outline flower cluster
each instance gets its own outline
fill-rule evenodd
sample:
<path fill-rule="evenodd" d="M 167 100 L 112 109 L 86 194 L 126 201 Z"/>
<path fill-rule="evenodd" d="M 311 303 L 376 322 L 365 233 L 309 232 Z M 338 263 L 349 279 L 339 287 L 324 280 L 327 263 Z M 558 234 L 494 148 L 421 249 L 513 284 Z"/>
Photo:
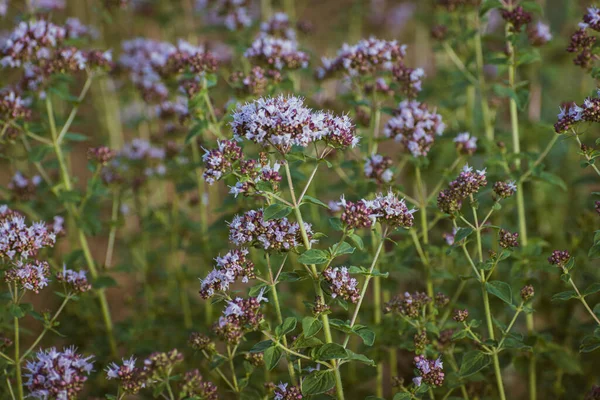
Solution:
<path fill-rule="evenodd" d="M 414 377 L 413 382 L 416 386 L 420 386 L 424 382 L 430 386 L 435 387 L 441 386 L 443 384 L 444 380 L 443 364 L 440 358 L 433 360 L 429 360 L 423 356 L 417 356 L 413 359 L 420 376 Z"/>
<path fill-rule="evenodd" d="M 336 147 L 356 146 L 359 140 L 355 133 L 353 124 L 347 116 L 336 116 L 330 113 L 316 112 L 306 107 L 302 99 L 294 96 L 286 97 L 281 96 L 274 98 L 262 98 L 250 103 L 239 106 L 233 116 L 232 129 L 236 138 L 243 138 L 265 146 L 273 146 L 282 152 L 288 152 L 293 145 L 304 147 L 315 141 L 322 140 L 329 145 Z"/>
<path fill-rule="evenodd" d="M 558 121 L 554 126 L 557 133 L 563 133 L 572 128 L 576 123 L 585 121 L 586 122 L 592 122 L 596 123 L 600 122 L 600 97 L 587 97 L 581 105 L 570 103 L 560 108 L 560 112 L 558 116 Z M 600 92 L 597 94 L 600 96 Z"/>
<path fill-rule="evenodd" d="M 418 210 L 415 209 L 409 210 L 405 203 L 404 199 L 399 199 L 391 190 L 385 195 L 379 192 L 374 200 L 363 200 L 366 206 L 371 212 L 371 216 L 376 218 L 377 221 L 394 229 L 401 227 L 408 229 L 414 224 L 414 218 L 413 214 Z"/>
<path fill-rule="evenodd" d="M 376 218 L 372 215 L 372 211 L 363 200 L 357 202 L 347 201 L 343 195 L 339 202 L 335 204 L 343 209 L 341 216 L 341 220 L 349 229 L 366 228 L 371 227 L 375 222 Z"/>
<path fill-rule="evenodd" d="M 598 58 L 594 53 L 593 49 L 597 39 L 597 37 L 588 34 L 588 28 L 599 33 L 600 29 L 600 10 L 596 7 L 589 7 L 583 18 L 583 21 L 579 23 L 579 29 L 572 35 L 567 51 L 571 53 L 578 53 L 574 60 L 574 64 L 586 69 L 591 68 L 594 60 Z"/>
<path fill-rule="evenodd" d="M 258 96 L 263 95 L 270 83 L 271 84 L 277 84 L 281 82 L 283 78 L 281 73 L 279 71 L 272 69 L 265 69 L 259 66 L 254 66 L 248 74 L 244 74 L 243 72 L 235 72 L 230 78 L 230 82 L 244 95 Z"/>
<path fill-rule="evenodd" d="M 391 157 L 387 156 L 383 156 L 379 154 L 374 154 L 366 158 L 364 168 L 364 173 L 367 178 L 376 180 L 380 184 L 392 182 L 391 181 L 393 177 L 393 173 L 390 168 L 393 163 Z"/>
<path fill-rule="evenodd" d="M 466 164 L 462 171 L 455 181 L 450 182 L 448 188 L 443 190 L 438 194 L 437 203 L 439 209 L 443 212 L 449 214 L 453 214 L 461 209 L 463 200 L 477 193 L 483 186 L 487 185 L 486 170 L 478 170 L 474 173 L 472 168 L 467 165 Z"/>
<path fill-rule="evenodd" d="M 249 245 L 253 245 L 269 251 L 288 251 L 294 249 L 302 243 L 302 240 L 299 223 L 291 222 L 286 218 L 264 220 L 263 215 L 263 209 L 260 210 L 251 210 L 241 215 L 236 215 L 229 225 L 229 240 L 237 246 Z M 312 229 L 310 224 L 304 222 L 304 228 L 310 241 L 313 235 Z"/>
<path fill-rule="evenodd" d="M 466 309 L 463 310 L 457 309 L 455 311 L 454 309 L 453 319 L 457 322 L 462 322 L 466 321 L 469 316 L 469 311 Z"/>
<path fill-rule="evenodd" d="M 400 103 L 392 118 L 387 123 L 384 129 L 384 135 L 398 142 L 415 157 L 426 156 L 430 150 L 436 135 L 442 135 L 446 126 L 442 121 L 442 117 L 434 111 L 429 111 L 427 105 L 413 100 L 406 100 Z"/>
<path fill-rule="evenodd" d="M 298 400 L 303 399 L 302 393 L 299 387 L 293 386 L 288 385 L 288 383 L 280 383 L 275 387 L 274 394 L 274 400 Z"/>
<path fill-rule="evenodd" d="M 351 277 L 347 267 L 341 266 L 343 267 L 330 267 L 324 270 L 322 274 L 326 282 L 328 283 L 332 298 L 339 298 L 355 303 L 359 300 L 360 296 L 357 279 Z"/>
<path fill-rule="evenodd" d="M 195 369 L 185 373 L 180 393 L 180 398 L 197 398 L 207 400 L 218 400 L 219 397 L 217 392 L 217 388 L 211 381 L 206 381 L 197 369 Z"/>
<path fill-rule="evenodd" d="M 270 17 L 267 21 L 261 23 L 260 30 L 263 34 L 268 35 L 275 37 L 279 37 L 284 38 L 290 40 L 296 40 L 296 33 L 294 28 L 287 14 L 281 12 L 277 12 Z"/>
<path fill-rule="evenodd" d="M 499 244 L 501 248 L 508 249 L 513 248 L 519 246 L 518 239 L 519 234 L 517 232 L 513 233 L 510 233 L 510 232 L 500 228 L 499 233 Z"/>
<path fill-rule="evenodd" d="M 176 349 L 172 349 L 170 352 L 156 352 L 149 355 L 144 361 L 144 369 L 148 377 L 153 380 L 163 378 L 178 364 L 182 363 L 184 358 L 183 354 Z"/>
<path fill-rule="evenodd" d="M 252 297 L 245 299 L 239 297 L 233 300 L 228 302 L 223 314 L 215 325 L 214 328 L 215 333 L 225 341 L 232 344 L 238 344 L 244 333 L 256 330 L 264 316 L 260 312 L 260 305 L 261 301 L 268 301 L 263 297 L 261 292 L 258 297 Z"/>
<path fill-rule="evenodd" d="M 254 278 L 254 263 L 247 257 L 249 253 L 247 249 L 236 249 L 228 252 L 225 256 L 216 258 L 216 266 L 201 283 L 200 296 L 205 299 L 212 297 L 217 292 L 223 292 L 228 290 L 230 285 L 234 283 L 239 277 L 242 277 L 242 282 L 247 283 L 249 278 Z"/>
<path fill-rule="evenodd" d="M 42 19 L 20 22 L 0 50 L 0 63 L 1 67 L 23 68 L 25 75 L 22 85 L 31 90 L 38 90 L 48 77 L 56 73 L 73 73 L 84 70 L 88 67 L 110 67 L 112 62 L 111 53 L 94 50 L 82 50 L 67 44 L 67 40 L 94 36 L 94 31 L 80 23 L 77 19 L 69 18 L 63 27 Z"/>
<path fill-rule="evenodd" d="M 524 10 L 523 6 L 516 6 L 512 10 L 506 9 L 502 10 L 501 15 L 504 20 L 511 25 L 511 29 L 515 32 L 520 32 L 523 26 L 528 25 L 532 20 L 532 14 Z"/>
<path fill-rule="evenodd" d="M 202 158 L 205 165 L 203 176 L 206 182 L 212 185 L 216 181 L 222 178 L 227 173 L 231 171 L 233 164 L 243 158 L 242 150 L 235 141 L 229 140 L 221 140 L 217 142 L 218 148 L 209 151 L 205 149 L 205 153 Z"/>
<path fill-rule="evenodd" d="M 120 386 L 125 393 L 133 394 L 137 394 L 141 389 L 146 387 L 147 375 L 143 368 L 136 367 L 136 359 L 132 357 L 128 359 L 123 359 L 121 366 L 113 362 L 106 369 L 106 373 L 107 379 L 111 380 L 113 379 L 118 381 Z"/>
<path fill-rule="evenodd" d="M 411 318 L 418 318 L 421 313 L 423 308 L 433 300 L 423 292 L 416 292 L 412 293 L 406 292 L 402 295 L 395 295 L 389 302 L 385 303 L 385 313 L 396 312 Z"/>
<path fill-rule="evenodd" d="M 515 194 L 517 190 L 516 181 L 498 181 L 494 183 L 493 188 L 494 194 L 500 199 L 505 199 Z"/>
<path fill-rule="evenodd" d="M 535 295 L 535 291 L 533 286 L 531 285 L 526 285 L 521 289 L 520 294 L 521 297 L 524 302 L 526 302 L 529 300 Z"/>
<path fill-rule="evenodd" d="M 406 45 L 400 45 L 395 41 L 387 41 L 371 37 L 372 38 L 360 40 L 357 44 L 353 45 L 344 44 L 334 59 L 323 58 L 323 66 L 318 71 L 319 78 L 323 78 L 341 71 L 350 76 L 354 77 L 362 75 L 374 75 L 379 71 L 391 71 L 393 67 L 402 63 L 406 53 Z"/>
<path fill-rule="evenodd" d="M 173 78 L 178 84 L 178 88 L 183 89 L 189 84 L 189 79 L 178 79 L 185 71 L 194 74 L 201 74 L 207 72 L 214 72 L 216 68 L 216 60 L 210 52 L 205 51 L 204 46 L 195 46 L 180 39 L 177 45 L 143 38 L 137 38 L 132 40 L 126 41 L 122 43 L 123 53 L 119 60 L 120 66 L 128 72 L 131 80 L 141 92 L 145 100 L 149 102 L 154 101 L 163 102 L 167 100 L 169 95 L 168 81 Z"/>
<path fill-rule="evenodd" d="M 93 160 L 99 164 L 104 166 L 108 164 L 116 156 L 116 152 L 112 150 L 106 146 L 100 146 L 93 148 L 89 148 L 87 152 L 87 157 L 89 160 Z"/>
<path fill-rule="evenodd" d="M 401 64 L 393 67 L 392 71 L 392 75 L 395 81 L 399 84 L 401 92 L 407 97 L 415 99 L 422 89 L 422 82 L 425 77 L 425 71 L 421 68 L 412 68 Z"/>
<path fill-rule="evenodd" d="M 293 70 L 301 68 L 305 68 L 308 66 L 309 56 L 298 49 L 298 44 L 295 40 L 291 40 L 267 35 L 259 35 L 243 55 L 252 62 L 259 63 L 278 70 L 288 69 Z"/>
<path fill-rule="evenodd" d="M 31 115 L 28 102 L 20 97 L 15 91 L 9 90 L 11 91 L 4 92 L 0 94 L 0 117 L 5 123 L 12 120 L 29 119 Z"/>
<path fill-rule="evenodd" d="M 93 368 L 92 356 L 84 357 L 76 352 L 75 347 L 71 347 L 58 351 L 54 348 L 47 350 L 40 350 L 36 355 L 36 360 L 26 362 L 25 370 L 29 371 L 24 374 L 28 379 L 25 385 L 29 391 L 29 396 L 40 400 L 49 398 L 64 399 L 75 399 L 80 391 L 81 392 L 86 381 Z"/>
<path fill-rule="evenodd" d="M 91 290 L 92 286 L 87 279 L 86 273 L 84 270 L 76 271 L 69 269 L 64 266 L 62 271 L 56 275 L 57 281 L 62 283 L 72 291 L 74 292 L 81 293 Z"/>
<path fill-rule="evenodd" d="M 231 31 L 239 30 L 250 27 L 253 21 L 249 13 L 250 1 L 248 0 L 196 0 L 196 8 L 201 11 L 207 16 L 208 22 L 214 25 L 223 25 Z"/>
<path fill-rule="evenodd" d="M 570 260 L 571 256 L 569 252 L 565 250 L 564 251 L 558 250 L 554 250 L 551 255 L 548 259 L 548 262 L 553 265 L 556 265 L 560 267 L 564 267 L 569 260 Z"/>
<path fill-rule="evenodd" d="M 550 29 L 548 25 L 540 21 L 530 27 L 527 32 L 529 40 L 532 45 L 537 47 L 542 46 L 552 40 L 552 35 Z"/>
<path fill-rule="evenodd" d="M 453 141 L 455 143 L 457 151 L 461 154 L 466 155 L 471 155 L 475 153 L 477 149 L 477 137 L 472 136 L 467 132 L 458 134 Z"/>
<path fill-rule="evenodd" d="M 12 192 L 13 196 L 17 199 L 24 201 L 26 201 L 33 198 L 35 194 L 37 188 L 43 179 L 38 175 L 28 178 L 21 172 L 17 171 L 9 183 L 8 187 Z"/>
<path fill-rule="evenodd" d="M 50 269 L 48 263 L 44 261 L 32 260 L 25 263 L 21 261 L 17 261 L 12 269 L 9 269 L 5 274 L 5 281 L 8 283 L 15 283 L 23 290 L 28 290 L 37 294 L 38 292 L 49 284 L 49 280 L 48 278 Z"/>
<path fill-rule="evenodd" d="M 5 205 L 0 205 L 0 258 L 6 258 L 13 260 L 27 259 L 36 256 L 39 250 L 45 247 L 53 247 L 55 243 L 56 237 L 55 233 L 43 222 L 38 222 L 31 225 L 27 225 L 23 216 L 11 210 Z"/>

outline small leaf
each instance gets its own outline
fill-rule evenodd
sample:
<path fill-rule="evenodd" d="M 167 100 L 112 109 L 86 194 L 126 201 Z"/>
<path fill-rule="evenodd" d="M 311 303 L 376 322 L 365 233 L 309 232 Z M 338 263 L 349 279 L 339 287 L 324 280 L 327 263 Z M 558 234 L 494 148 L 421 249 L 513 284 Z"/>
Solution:
<path fill-rule="evenodd" d="M 597 242 L 590 248 L 588 254 L 588 258 L 593 259 L 595 259 L 600 258 L 600 242 Z"/>
<path fill-rule="evenodd" d="M 393 400 L 411 400 L 412 398 L 411 394 L 406 392 L 401 392 L 403 393 L 398 393 L 394 395 Z"/>
<path fill-rule="evenodd" d="M 584 290 L 582 294 L 584 297 L 595 293 L 600 292 L 600 283 L 593 283 Z"/>
<path fill-rule="evenodd" d="M 316 249 L 310 249 L 305 252 L 298 257 L 298 262 L 309 265 L 312 264 L 321 264 L 326 263 L 329 259 L 329 254 L 324 251 Z"/>
<path fill-rule="evenodd" d="M 304 334 L 301 334 L 294 342 L 293 346 L 295 349 L 299 349 L 315 347 L 322 345 L 323 343 L 321 340 L 316 337 L 305 338 Z"/>
<path fill-rule="evenodd" d="M 292 212 L 292 208 L 288 206 L 281 204 L 276 203 L 269 206 L 264 210 L 263 214 L 263 218 L 266 222 L 266 220 L 276 219 L 280 219 L 287 216 Z"/>
<path fill-rule="evenodd" d="M 348 353 L 346 349 L 342 346 L 338 344 L 334 343 L 327 343 L 319 348 L 316 353 L 316 359 L 324 361 L 335 359 L 344 359 L 348 358 Z"/>
<path fill-rule="evenodd" d="M 67 133 L 64 135 L 64 139 L 70 141 L 82 142 L 88 140 L 88 138 L 86 135 L 74 133 Z"/>
<path fill-rule="evenodd" d="M 332 389 L 335 385 L 335 379 L 334 372 L 330 370 L 325 371 L 316 371 L 308 375 L 302 382 L 302 387 L 301 387 L 303 395 L 314 395 L 324 393 Z"/>
<path fill-rule="evenodd" d="M 250 349 L 250 353 L 261 353 L 265 351 L 267 349 L 273 346 L 274 344 L 272 340 L 266 340 L 260 342 L 256 344 Z"/>
<path fill-rule="evenodd" d="M 329 219 L 329 222 L 333 229 L 337 231 L 343 231 L 344 229 L 343 225 L 340 219 L 341 218 L 333 217 Z"/>
<path fill-rule="evenodd" d="M 283 354 L 281 349 L 279 347 L 273 346 L 274 347 L 270 347 L 264 351 L 264 361 L 266 366 L 269 371 L 275 368 L 279 362 Z"/>
<path fill-rule="evenodd" d="M 313 317 L 305 317 L 302 321 L 302 327 L 305 337 L 309 338 L 317 334 L 322 328 L 322 322 L 317 319 Z"/>
<path fill-rule="evenodd" d="M 363 241 L 361 237 L 353 233 L 353 234 L 348 235 L 349 240 L 360 250 L 362 250 L 364 249 L 364 245 Z"/>
<path fill-rule="evenodd" d="M 288 317 L 283 322 L 280 335 L 285 335 L 293 331 L 296 327 L 297 322 L 296 318 L 292 317 Z"/>
<path fill-rule="evenodd" d="M 478 372 L 490 364 L 491 358 L 487 355 L 479 351 L 474 350 L 467 353 L 463 357 L 459 372 L 459 375 L 464 378 L 472 375 Z"/>
<path fill-rule="evenodd" d="M 492 281 L 485 284 L 487 292 L 497 297 L 506 303 L 512 305 L 512 291 L 510 285 L 504 282 L 500 281 Z"/>
<path fill-rule="evenodd" d="M 305 195 L 302 200 L 303 203 L 309 203 L 313 204 L 329 209 L 329 206 L 318 199 L 308 195 Z"/>
<path fill-rule="evenodd" d="M 373 366 L 375 365 L 375 362 L 364 355 L 355 353 L 350 350 L 347 350 L 348 354 L 349 354 L 348 359 L 348 360 L 353 361 L 357 361 Z"/>
<path fill-rule="evenodd" d="M 556 294 L 552 296 L 552 301 L 566 301 L 573 298 L 577 298 L 578 297 L 577 293 L 573 290 L 568 290 L 570 291 L 564 291 Z"/>
<path fill-rule="evenodd" d="M 362 339 L 364 344 L 368 346 L 372 346 L 374 343 L 376 335 L 373 331 L 366 327 L 361 327 L 363 326 L 357 327 L 355 326 L 353 330 L 355 334 L 357 334 Z"/>
<path fill-rule="evenodd" d="M 356 249 L 346 242 L 342 242 L 342 243 L 333 247 L 332 252 L 334 257 L 341 256 L 341 255 L 350 254 L 354 253 L 355 250 Z"/>

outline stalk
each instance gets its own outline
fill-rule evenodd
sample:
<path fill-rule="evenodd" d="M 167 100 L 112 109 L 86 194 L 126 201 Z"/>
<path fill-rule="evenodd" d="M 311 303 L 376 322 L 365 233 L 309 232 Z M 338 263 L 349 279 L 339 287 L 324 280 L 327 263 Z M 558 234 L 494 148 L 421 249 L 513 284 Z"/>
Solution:
<path fill-rule="evenodd" d="M 311 244 L 306 232 L 302 215 L 296 197 L 290 170 L 289 167 L 289 163 L 285 162 L 284 166 L 285 168 L 290 193 L 292 200 L 294 212 L 296 218 L 299 226 L 304 245 L 307 250 L 311 249 Z M 344 394 L 340 372 L 336 361 L 332 359 L 333 370 L 336 383 L 336 393 L 338 400 L 344 400 Z M 318 279 L 319 275 L 315 264 L 310 265 L 310 270 L 312 274 L 314 288 L 317 295 L 324 299 L 324 294 L 319 284 Z M 328 315 L 324 313 L 321 316 L 321 320 L 323 324 L 323 330 L 326 342 L 327 343 L 333 343 Z"/>
<path fill-rule="evenodd" d="M 23 400 L 24 396 L 21 367 L 20 346 L 20 339 L 19 318 L 14 316 L 14 357 L 15 369 L 17 384 L 17 394 L 19 400 Z M 13 303 L 18 306 L 19 302 L 18 289 L 16 282 L 14 285 L 14 294 Z"/>
<path fill-rule="evenodd" d="M 276 287 L 276 283 L 272 272 L 270 258 L 269 254 L 267 252 L 266 256 L 267 262 L 270 281 L 271 292 L 273 297 L 273 303 L 275 308 L 278 321 L 279 325 L 283 324 L 283 318 L 281 310 L 279 298 Z M 293 385 L 297 385 L 297 381 L 295 372 L 293 364 L 288 356 L 287 359 L 288 371 Z M 283 343 L 286 348 L 288 347 L 286 335 L 283 335 L 282 340 Z"/>
<path fill-rule="evenodd" d="M 50 96 L 46 96 L 46 103 L 47 112 L 50 124 L 50 129 L 52 137 L 52 144 L 59 164 L 61 179 L 65 190 L 72 191 L 72 185 L 62 149 L 59 140 Z M 113 356 L 117 356 L 117 349 L 113 330 L 113 326 L 109 308 L 105 292 L 102 288 L 95 291 L 99 299 L 108 342 Z M 80 245 L 82 249 L 88 268 L 93 279 L 98 278 L 98 272 L 94 261 L 90 251 L 88 242 L 84 232 L 79 227 L 76 223 L 76 228 Z M 77 222 L 77 212 L 73 205 L 65 204 L 70 217 Z M 62 128 L 65 133 L 67 129 L 66 126 Z"/>
<path fill-rule="evenodd" d="M 494 128 L 486 95 L 486 85 L 484 72 L 483 68 L 484 64 L 483 53 L 483 49 L 481 37 L 481 31 L 480 20 L 478 12 L 475 12 L 474 15 L 476 32 L 475 37 L 475 52 L 477 68 L 477 80 L 479 85 L 479 89 L 482 115 L 487 139 L 493 141 L 494 139 Z"/>

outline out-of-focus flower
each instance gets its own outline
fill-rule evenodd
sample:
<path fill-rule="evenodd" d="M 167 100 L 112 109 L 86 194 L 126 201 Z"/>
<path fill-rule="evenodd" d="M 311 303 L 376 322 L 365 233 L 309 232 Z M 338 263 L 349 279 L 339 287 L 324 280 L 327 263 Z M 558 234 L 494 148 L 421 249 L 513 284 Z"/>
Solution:
<path fill-rule="evenodd" d="M 250 48 L 249 47 L 243 55 L 254 63 L 259 63 L 278 70 L 288 69 L 293 70 L 301 68 L 305 68 L 308 66 L 309 56 L 298 49 L 298 45 L 296 41 L 292 40 L 274 37 L 266 35 L 262 35 L 255 39 Z"/>
<path fill-rule="evenodd" d="M 471 155 L 475 153 L 477 149 L 477 137 L 471 136 L 469 132 L 465 132 L 457 135 L 454 140 L 453 140 L 459 153 L 466 155 Z"/>
<path fill-rule="evenodd" d="M 540 21 L 538 21 L 535 25 L 531 26 L 528 30 L 528 36 L 530 43 L 534 46 L 542 46 L 552 40 L 552 35 L 550 29 L 548 25 Z"/>
<path fill-rule="evenodd" d="M 393 171 L 388 167 L 392 167 L 392 161 L 391 157 L 379 155 L 380 154 L 373 154 L 367 158 L 364 167 L 364 173 L 367 178 L 376 180 L 379 183 L 390 183 L 393 177 Z"/>

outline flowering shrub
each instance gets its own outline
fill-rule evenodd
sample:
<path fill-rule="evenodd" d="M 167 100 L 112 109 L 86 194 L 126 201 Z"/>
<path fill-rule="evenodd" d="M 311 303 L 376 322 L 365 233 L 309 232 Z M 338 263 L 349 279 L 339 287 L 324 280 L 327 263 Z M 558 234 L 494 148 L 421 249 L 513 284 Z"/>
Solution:
<path fill-rule="evenodd" d="M 0 279 L 3 283 L 0 321 L 0 399 L 277 399 L 394 399 L 600 399 L 600 271 L 600 211 L 597 137 L 600 109 L 597 37 L 600 31 L 600 10 L 593 6 L 579 10 L 575 2 L 558 19 L 552 7 L 530 0 L 345 1 L 328 2 L 229 0 L 167 1 L 135 0 L 0 0 L 0 157 Z"/>

